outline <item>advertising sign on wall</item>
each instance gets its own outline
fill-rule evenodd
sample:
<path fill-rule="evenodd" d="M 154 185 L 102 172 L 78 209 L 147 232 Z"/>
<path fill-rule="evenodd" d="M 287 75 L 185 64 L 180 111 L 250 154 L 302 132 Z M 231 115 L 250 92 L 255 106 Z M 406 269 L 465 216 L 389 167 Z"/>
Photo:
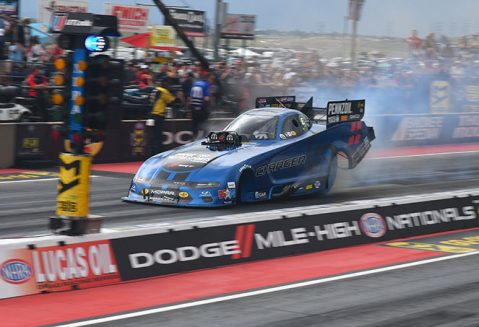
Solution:
<path fill-rule="evenodd" d="M 232 39 L 254 39 L 255 35 L 255 24 L 256 16 L 254 15 L 228 14 L 227 14 L 224 22 L 221 29 L 221 38 Z"/>
<path fill-rule="evenodd" d="M 205 12 L 203 11 L 192 10 L 186 9 L 170 8 L 169 11 L 170 14 L 175 21 L 183 30 L 187 36 L 195 37 L 196 36 L 204 36 L 205 24 Z M 167 23 L 165 20 L 165 26 Z"/>
<path fill-rule="evenodd" d="M 413 236 L 474 227 L 479 227 L 478 197 L 469 197 L 389 206 L 358 210 L 329 213 L 232 225 L 176 231 L 111 240 L 122 280 L 132 280 L 197 269 L 206 268 L 246 261 L 306 253 L 355 245 L 396 239 Z"/>
<path fill-rule="evenodd" d="M 27 249 L 28 248 L 0 251 L 0 293 L 2 298 L 47 292 L 63 291 L 78 288 L 86 288 L 110 284 L 120 281 L 118 270 L 109 240 L 91 242 Z"/>
<path fill-rule="evenodd" d="M 118 20 L 118 28 L 120 32 L 127 33 L 143 33 L 147 32 L 148 19 L 149 13 L 149 9 L 146 7 L 132 6 L 120 5 L 108 3 L 109 4 L 105 4 L 105 14 L 117 16 Z"/>
<path fill-rule="evenodd" d="M 150 32 L 150 47 L 172 47 L 176 46 L 176 33 L 172 26 L 153 26 Z"/>
<path fill-rule="evenodd" d="M 19 0 L 0 0 L 0 13 L 1 15 L 14 16 L 18 16 L 19 12 Z"/>
<path fill-rule="evenodd" d="M 47 23 L 51 22 L 51 17 L 54 12 L 62 12 L 66 13 L 69 12 L 84 13 L 88 12 L 88 1 L 84 0 L 40 0 L 39 3 L 40 6 L 39 11 L 39 21 Z"/>

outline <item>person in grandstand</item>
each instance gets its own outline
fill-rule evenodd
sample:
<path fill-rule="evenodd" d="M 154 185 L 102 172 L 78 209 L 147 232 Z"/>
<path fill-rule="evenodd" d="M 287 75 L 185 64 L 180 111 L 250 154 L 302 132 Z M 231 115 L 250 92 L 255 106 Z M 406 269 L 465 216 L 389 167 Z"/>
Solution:
<path fill-rule="evenodd" d="M 144 64 L 141 64 L 140 67 L 139 71 L 137 74 L 137 84 L 141 87 L 153 86 L 153 78 L 151 74 L 150 73 L 148 65 Z"/>
<path fill-rule="evenodd" d="M 197 139 L 198 135 L 200 126 L 208 117 L 208 107 L 210 99 L 209 86 L 209 73 L 206 71 L 202 71 L 200 75 L 200 80 L 195 81 L 192 85 L 189 95 L 189 102 L 191 110 L 192 115 L 193 133 L 193 137 Z"/>
<path fill-rule="evenodd" d="M 150 147 L 152 155 L 162 152 L 163 136 L 163 130 L 166 108 L 167 105 L 173 102 L 175 98 L 170 92 L 167 87 L 168 87 L 167 78 L 160 79 L 160 86 L 155 88 L 155 91 L 151 94 L 152 99 L 152 103 L 154 103 L 153 108 L 150 115 L 150 121 L 153 125 L 152 132 L 150 135 Z"/>
<path fill-rule="evenodd" d="M 48 85 L 48 78 L 44 75 L 42 71 L 42 67 L 38 65 L 33 66 L 31 73 L 27 77 L 25 83 L 29 87 L 28 92 L 28 96 L 35 99 L 35 114 L 45 120 L 47 119 L 46 107 L 45 94 L 45 90 Z"/>

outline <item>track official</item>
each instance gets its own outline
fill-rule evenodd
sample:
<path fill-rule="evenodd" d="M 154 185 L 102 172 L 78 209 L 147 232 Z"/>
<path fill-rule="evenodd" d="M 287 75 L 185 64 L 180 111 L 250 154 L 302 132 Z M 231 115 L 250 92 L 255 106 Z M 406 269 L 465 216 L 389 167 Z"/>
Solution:
<path fill-rule="evenodd" d="M 152 94 L 152 102 L 154 103 L 153 108 L 150 115 L 150 119 L 154 120 L 153 132 L 150 137 L 151 151 L 151 155 L 154 155 L 162 151 L 163 135 L 163 128 L 166 110 L 166 106 L 174 101 L 175 97 L 171 94 L 167 88 L 167 83 L 166 79 L 161 81 L 161 86 L 155 88 L 155 90 Z"/>
<path fill-rule="evenodd" d="M 196 138 L 198 137 L 199 128 L 202 123 L 208 118 L 208 106 L 210 99 L 210 92 L 209 90 L 210 86 L 208 82 L 209 73 L 206 71 L 201 72 L 201 79 L 193 83 L 190 92 L 189 97 L 189 101 L 191 108 L 192 115 L 193 133 L 193 137 Z"/>

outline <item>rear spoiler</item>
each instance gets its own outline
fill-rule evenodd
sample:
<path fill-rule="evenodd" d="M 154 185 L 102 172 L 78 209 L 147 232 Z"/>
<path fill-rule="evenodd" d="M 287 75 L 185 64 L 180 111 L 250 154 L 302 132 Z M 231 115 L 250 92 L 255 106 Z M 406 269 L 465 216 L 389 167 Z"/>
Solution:
<path fill-rule="evenodd" d="M 256 108 L 270 107 L 277 108 L 286 108 L 299 110 L 312 120 L 324 120 L 323 117 L 326 117 L 326 122 L 327 128 L 331 127 L 338 123 L 360 121 L 364 117 L 365 107 L 365 99 L 357 100 L 329 101 L 326 108 L 317 107 L 313 107 L 313 96 L 306 102 L 296 102 L 296 96 L 277 96 L 275 97 L 262 97 L 256 98 L 255 105 Z"/>
<path fill-rule="evenodd" d="M 313 120 L 315 110 L 320 110 L 325 112 L 325 108 L 313 107 L 313 96 L 306 102 L 296 102 L 296 96 L 274 96 L 272 97 L 262 97 L 256 98 L 255 104 L 255 108 L 262 108 L 266 107 L 277 108 L 286 108 L 299 110 Z"/>
<path fill-rule="evenodd" d="M 334 101 L 328 102 L 326 110 L 327 110 L 327 128 L 342 122 L 349 122 L 360 121 L 364 117 L 365 109 L 365 100 L 347 100 L 342 101 Z"/>

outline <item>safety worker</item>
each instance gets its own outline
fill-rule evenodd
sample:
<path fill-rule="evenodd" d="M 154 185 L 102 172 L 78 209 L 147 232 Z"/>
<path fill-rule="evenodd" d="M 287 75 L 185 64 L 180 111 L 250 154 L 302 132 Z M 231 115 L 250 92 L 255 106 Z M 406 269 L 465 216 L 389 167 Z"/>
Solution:
<path fill-rule="evenodd" d="M 163 137 L 163 128 L 165 116 L 166 106 L 171 103 L 176 99 L 170 92 L 167 88 L 167 78 L 160 79 L 160 86 L 155 88 L 155 89 L 151 96 L 153 107 L 147 125 L 152 126 L 152 132 L 150 135 L 150 143 L 151 147 L 152 155 L 156 154 L 162 151 Z"/>

